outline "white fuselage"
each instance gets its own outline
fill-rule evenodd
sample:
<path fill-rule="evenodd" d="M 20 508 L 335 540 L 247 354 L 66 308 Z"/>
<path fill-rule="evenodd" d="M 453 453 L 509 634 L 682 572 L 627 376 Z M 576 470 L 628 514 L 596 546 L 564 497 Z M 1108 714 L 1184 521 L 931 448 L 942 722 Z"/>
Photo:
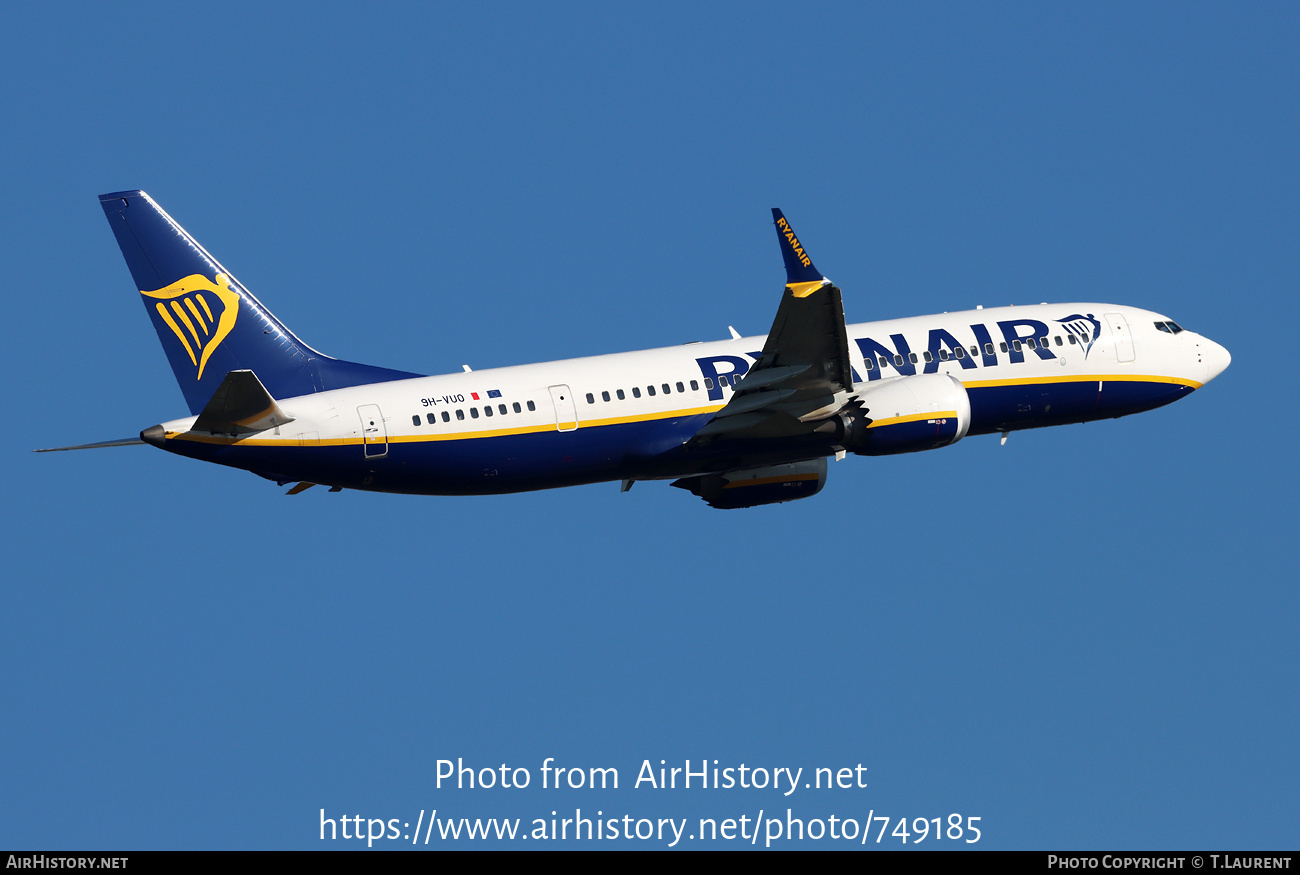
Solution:
<path fill-rule="evenodd" d="M 165 423 L 169 448 L 287 480 L 297 479 L 390 491 L 441 492 L 499 492 L 604 480 L 679 476 L 693 471 L 658 470 L 645 462 L 684 444 L 731 397 L 732 385 L 756 360 L 767 338 L 758 336 L 648 350 L 384 382 L 277 400 L 292 423 L 237 439 L 187 433 L 195 417 Z M 1231 361 L 1225 348 L 1193 332 L 1168 328 L 1167 317 L 1138 308 L 1092 303 L 995 308 L 847 325 L 855 388 L 924 373 L 950 374 L 964 385 L 971 398 L 971 435 L 1123 415 L 1167 403 L 1213 379 Z M 520 462 L 531 445 L 540 457 Z M 212 446 L 181 449 L 181 441 Z"/>

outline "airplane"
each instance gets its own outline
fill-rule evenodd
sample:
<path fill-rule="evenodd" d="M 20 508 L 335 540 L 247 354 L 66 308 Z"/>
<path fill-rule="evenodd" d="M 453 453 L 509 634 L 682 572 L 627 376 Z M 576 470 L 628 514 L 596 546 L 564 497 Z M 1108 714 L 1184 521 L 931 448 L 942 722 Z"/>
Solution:
<path fill-rule="evenodd" d="M 669 480 L 718 509 L 746 508 L 817 495 L 827 480 L 828 460 L 932 450 L 973 436 L 1044 427 L 1115 418 L 1168 405 L 1220 375 L 1232 360 L 1226 348 L 1152 311 L 1100 302 L 1003 307 L 846 325 L 840 289 L 821 274 L 780 209 L 771 210 L 787 276 L 772 328 L 766 336 L 742 337 L 732 328 L 728 340 L 442 375 L 428 376 L 331 358 L 301 341 L 149 196 L 138 189 L 100 195 L 100 202 L 189 407 L 191 415 L 145 428 L 138 437 L 52 450 L 147 444 L 173 453 L 253 472 L 298 494 L 313 486 L 408 494 L 498 494 L 609 481 L 627 491 L 638 480 Z"/>

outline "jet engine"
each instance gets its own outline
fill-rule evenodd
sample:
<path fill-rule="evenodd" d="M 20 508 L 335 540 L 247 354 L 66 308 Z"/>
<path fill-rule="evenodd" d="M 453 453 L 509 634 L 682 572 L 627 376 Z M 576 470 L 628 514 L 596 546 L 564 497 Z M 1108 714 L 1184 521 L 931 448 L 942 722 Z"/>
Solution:
<path fill-rule="evenodd" d="M 853 453 L 864 455 L 884 455 L 923 451 L 953 444 L 966 435 L 971 419 L 969 396 L 960 381 L 944 373 L 904 377 L 868 386 L 856 385 L 857 401 L 815 431 L 834 431 L 840 446 Z"/>
<path fill-rule="evenodd" d="M 812 460 L 747 469 L 680 479 L 673 482 L 673 486 L 686 489 L 705 500 L 712 507 L 723 509 L 735 509 L 790 501 L 816 495 L 826 483 L 827 463 L 825 457 Z"/>

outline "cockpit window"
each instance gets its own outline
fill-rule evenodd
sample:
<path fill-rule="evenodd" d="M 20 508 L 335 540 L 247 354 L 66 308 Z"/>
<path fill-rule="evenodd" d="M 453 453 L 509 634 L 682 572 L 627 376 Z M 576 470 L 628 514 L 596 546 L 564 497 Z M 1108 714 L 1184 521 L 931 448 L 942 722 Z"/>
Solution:
<path fill-rule="evenodd" d="M 1181 326 L 1171 321 L 1167 321 L 1165 324 L 1169 327 L 1170 331 L 1174 334 L 1180 333 L 1184 330 Z"/>
<path fill-rule="evenodd" d="M 1162 332 L 1168 333 L 1172 333 L 1168 325 L 1164 322 L 1158 321 L 1154 323 L 1157 329 Z"/>

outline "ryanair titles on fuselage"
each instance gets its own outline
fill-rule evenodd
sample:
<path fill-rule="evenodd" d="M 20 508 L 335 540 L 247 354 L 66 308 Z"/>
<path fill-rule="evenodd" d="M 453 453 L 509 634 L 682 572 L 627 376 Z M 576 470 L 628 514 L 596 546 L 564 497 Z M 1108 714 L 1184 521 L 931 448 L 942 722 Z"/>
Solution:
<path fill-rule="evenodd" d="M 926 374 L 937 373 L 946 363 L 953 363 L 965 370 L 981 367 L 996 367 L 1003 362 L 999 355 L 1005 356 L 1006 364 L 1024 363 L 1026 354 L 1031 352 L 1043 361 L 1059 357 L 1049 345 L 1054 330 L 1074 339 L 1073 345 L 1086 359 L 1100 336 L 1101 325 L 1092 313 L 1076 314 L 1055 320 L 1057 327 L 1041 320 L 1029 318 L 1000 320 L 994 323 L 995 331 L 982 322 L 969 325 L 973 342 L 965 342 L 945 328 L 930 328 L 921 356 L 915 354 L 911 343 L 904 333 L 890 333 L 888 344 L 869 336 L 853 338 L 866 364 L 866 381 L 876 381 L 887 375 L 884 368 L 892 368 L 892 374 L 905 375 Z M 724 397 L 718 377 L 740 378 L 749 370 L 750 363 L 740 356 L 719 355 L 696 358 L 702 374 L 710 382 L 709 399 L 717 401 Z M 853 376 L 854 382 L 863 382 L 863 377 L 854 366 Z M 745 356 L 755 361 L 760 357 L 760 352 L 746 352 Z"/>

